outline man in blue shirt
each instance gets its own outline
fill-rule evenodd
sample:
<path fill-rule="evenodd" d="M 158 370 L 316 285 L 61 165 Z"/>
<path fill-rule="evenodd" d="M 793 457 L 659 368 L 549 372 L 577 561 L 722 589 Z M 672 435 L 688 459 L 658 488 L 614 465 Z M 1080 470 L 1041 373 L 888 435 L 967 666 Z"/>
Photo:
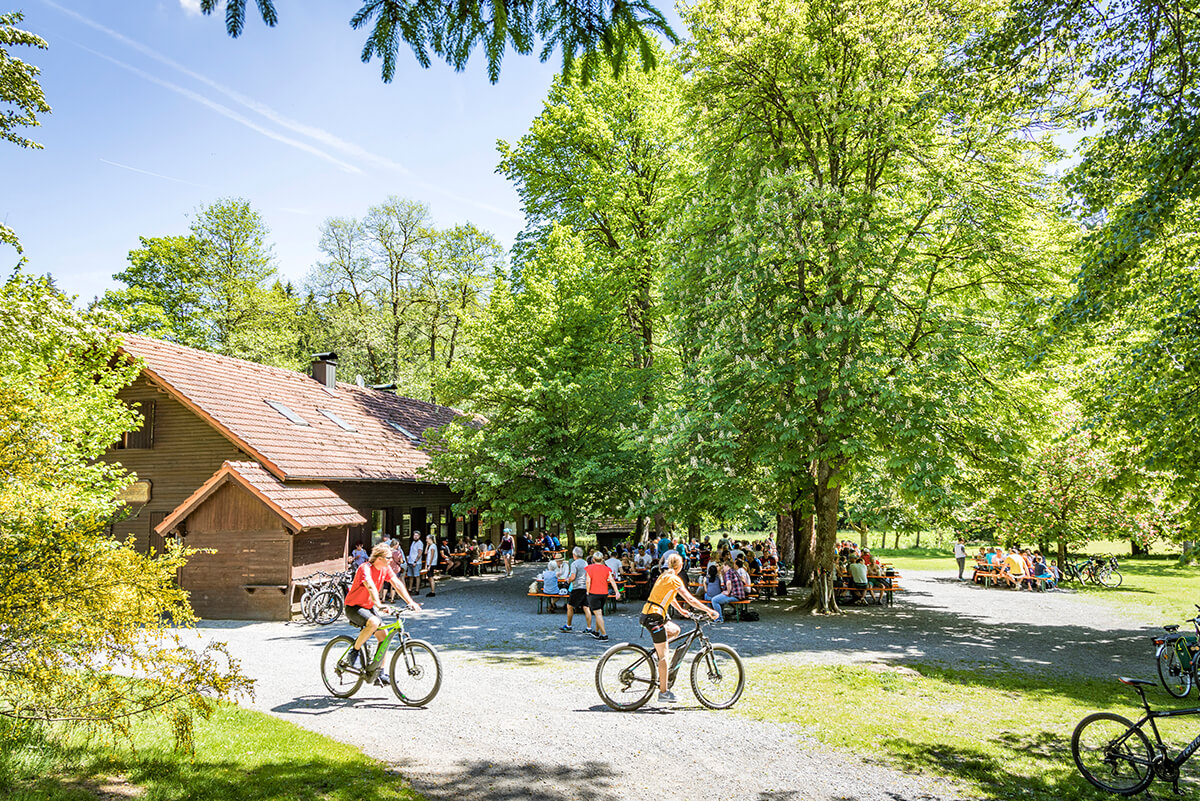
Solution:
<path fill-rule="evenodd" d="M 665 532 L 658 542 L 657 546 L 658 556 L 661 559 L 668 551 L 672 550 L 672 542 Z"/>

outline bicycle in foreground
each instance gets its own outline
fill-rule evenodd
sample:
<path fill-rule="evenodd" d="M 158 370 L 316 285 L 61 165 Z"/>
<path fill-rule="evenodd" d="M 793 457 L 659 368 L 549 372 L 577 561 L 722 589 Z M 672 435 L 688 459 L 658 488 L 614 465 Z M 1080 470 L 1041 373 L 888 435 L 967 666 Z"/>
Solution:
<path fill-rule="evenodd" d="M 424 706 L 434 698 L 440 688 L 441 676 L 440 659 L 434 647 L 428 642 L 410 637 L 397 610 L 385 607 L 377 611 L 396 617 L 393 622 L 381 626 L 379 630 L 387 632 L 383 642 L 377 642 L 373 636 L 364 643 L 363 650 L 368 665 L 349 664 L 355 638 L 347 635 L 336 636 L 325 645 L 321 657 L 321 677 L 330 694 L 340 698 L 350 697 L 365 683 L 384 684 L 384 664 L 389 650 L 393 644 L 399 644 L 391 658 L 386 681 L 400 701 L 409 706 Z"/>
<path fill-rule="evenodd" d="M 1136 724 L 1116 713 L 1098 712 L 1085 717 L 1075 728 L 1071 743 L 1072 754 L 1077 767 L 1085 779 L 1101 790 L 1122 795 L 1134 795 L 1146 789 L 1155 777 L 1172 784 L 1176 794 L 1180 794 L 1178 783 L 1182 765 L 1200 748 L 1200 735 L 1173 758 L 1169 755 L 1155 723 L 1156 719 L 1200 714 L 1200 707 L 1161 711 L 1152 710 L 1145 696 L 1145 686 L 1155 686 L 1154 682 L 1121 677 L 1119 681 L 1134 688 L 1138 693 L 1146 713 Z M 1144 730 L 1147 722 L 1154 738 L 1153 745 Z"/>
<path fill-rule="evenodd" d="M 1161 682 L 1168 693 L 1177 698 L 1185 698 L 1193 686 L 1200 686 L 1200 675 L 1196 672 L 1200 666 L 1200 614 L 1186 621 L 1192 623 L 1195 634 L 1184 634 L 1179 632 L 1180 625 L 1164 625 L 1165 634 L 1154 638 L 1156 649 L 1155 657 Z M 1200 613 L 1200 605 L 1196 605 L 1196 609 Z"/>
<path fill-rule="evenodd" d="M 712 709 L 726 709 L 735 704 L 744 689 L 745 675 L 741 659 L 734 649 L 725 645 L 712 643 L 705 634 L 701 624 L 709 619 L 706 615 L 693 614 L 688 617 L 696 624 L 691 631 L 682 632 L 668 643 L 669 655 L 668 687 L 673 686 L 681 664 L 694 643 L 699 642 L 699 651 L 691 662 L 690 677 L 693 692 L 702 705 Z M 613 709 L 621 711 L 635 710 L 643 706 L 658 689 L 658 665 L 654 648 L 648 649 L 635 643 L 624 643 L 613 646 L 602 655 L 596 667 L 595 684 L 602 700 Z"/>

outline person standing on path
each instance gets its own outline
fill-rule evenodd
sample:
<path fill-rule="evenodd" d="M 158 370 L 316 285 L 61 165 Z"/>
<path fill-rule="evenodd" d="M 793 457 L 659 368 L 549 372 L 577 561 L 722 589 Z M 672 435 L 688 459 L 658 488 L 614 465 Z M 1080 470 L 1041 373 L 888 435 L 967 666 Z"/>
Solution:
<path fill-rule="evenodd" d="M 415 593 L 419 591 L 420 581 L 420 574 L 423 564 L 424 544 L 421 539 L 422 535 L 420 531 L 414 530 L 411 536 L 412 540 L 408 552 L 407 560 L 406 581 L 409 592 Z"/>
<path fill-rule="evenodd" d="M 964 573 L 967 554 L 964 538 L 960 537 L 954 545 L 954 556 L 957 562 L 958 568 L 958 580 L 964 580 L 963 572 Z"/>
<path fill-rule="evenodd" d="M 582 558 L 584 552 L 581 546 L 576 546 L 572 552 L 574 559 L 570 566 L 570 570 L 567 577 L 571 590 L 567 606 L 567 621 L 559 630 L 563 632 L 571 632 L 574 614 L 576 610 L 582 610 L 585 616 L 587 627 L 586 632 L 590 633 L 592 629 L 592 623 L 591 612 L 587 603 L 587 562 Z"/>
<path fill-rule="evenodd" d="M 429 591 L 425 597 L 435 597 L 435 570 L 439 560 L 439 551 L 435 534 L 431 532 L 428 536 L 425 546 L 424 557 L 424 572 L 429 584 Z"/>
<path fill-rule="evenodd" d="M 678 699 L 669 689 L 668 680 L 669 669 L 667 655 L 668 640 L 678 635 L 681 630 L 678 625 L 667 619 L 667 610 L 672 605 L 685 616 L 689 612 L 677 601 L 680 597 L 691 606 L 706 613 L 715 620 L 717 613 L 706 606 L 689 592 L 677 573 L 682 566 L 684 560 L 677 554 L 668 554 L 667 566 L 657 580 L 642 611 L 640 624 L 650 631 L 658 662 L 659 693 L 658 702 L 673 703 Z"/>
<path fill-rule="evenodd" d="M 604 561 L 603 554 L 597 550 L 593 555 L 591 564 L 585 567 L 588 579 L 588 608 L 591 612 L 594 619 L 594 627 L 591 636 L 600 641 L 608 641 L 603 615 L 603 608 L 609 596 L 610 586 L 614 597 L 619 596 L 619 590 L 613 570 Z"/>

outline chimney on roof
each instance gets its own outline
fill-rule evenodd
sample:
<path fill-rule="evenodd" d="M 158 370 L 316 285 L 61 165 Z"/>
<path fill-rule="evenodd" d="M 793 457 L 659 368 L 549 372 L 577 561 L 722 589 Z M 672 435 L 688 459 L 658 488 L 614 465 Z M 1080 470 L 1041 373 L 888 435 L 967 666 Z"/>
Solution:
<path fill-rule="evenodd" d="M 336 383 L 336 370 L 337 354 L 333 352 L 312 354 L 311 374 L 314 379 L 329 389 L 335 389 Z"/>

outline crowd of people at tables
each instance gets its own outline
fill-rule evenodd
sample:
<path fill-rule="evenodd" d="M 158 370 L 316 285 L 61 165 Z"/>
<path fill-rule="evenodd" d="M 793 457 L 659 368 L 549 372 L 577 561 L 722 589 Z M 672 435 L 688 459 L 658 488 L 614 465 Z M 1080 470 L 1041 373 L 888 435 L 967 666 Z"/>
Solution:
<path fill-rule="evenodd" d="M 871 588 L 885 588 L 891 586 L 892 574 L 889 567 L 874 557 L 869 550 L 850 540 L 843 540 L 837 544 L 837 558 L 836 562 L 838 577 L 835 588 L 841 591 L 842 601 L 859 605 L 867 605 L 867 591 Z"/>
<path fill-rule="evenodd" d="M 611 549 L 597 549 L 588 560 L 583 560 L 583 550 L 577 547 L 574 559 L 549 559 L 540 579 L 542 593 L 569 597 L 571 590 L 586 588 L 588 595 L 601 595 L 591 591 L 593 584 L 605 589 L 608 577 L 620 577 L 628 593 L 632 590 L 642 596 L 649 591 L 670 554 L 677 553 L 683 558 L 683 582 L 697 587 L 696 597 L 711 603 L 718 616 L 716 623 L 724 622 L 724 607 L 731 602 L 749 600 L 755 580 L 764 574 L 775 575 L 778 569 L 778 554 L 773 541 L 768 539 L 755 543 L 744 543 L 722 536 L 714 547 L 710 539 L 685 541 L 665 535 L 656 541 L 641 544 L 619 543 Z M 697 580 L 690 582 L 687 572 L 697 570 Z M 607 572 L 592 569 L 596 565 L 606 566 Z M 550 611 L 557 611 L 557 605 L 551 600 Z M 586 568 L 586 578 L 580 577 Z"/>
<path fill-rule="evenodd" d="M 1007 550 L 1001 547 L 981 547 L 975 557 L 976 563 L 972 580 L 976 583 L 984 583 L 988 578 L 998 585 L 1029 591 L 1040 589 L 1054 589 L 1061 578 L 1057 566 L 1045 560 L 1039 550 L 1017 547 Z"/>

